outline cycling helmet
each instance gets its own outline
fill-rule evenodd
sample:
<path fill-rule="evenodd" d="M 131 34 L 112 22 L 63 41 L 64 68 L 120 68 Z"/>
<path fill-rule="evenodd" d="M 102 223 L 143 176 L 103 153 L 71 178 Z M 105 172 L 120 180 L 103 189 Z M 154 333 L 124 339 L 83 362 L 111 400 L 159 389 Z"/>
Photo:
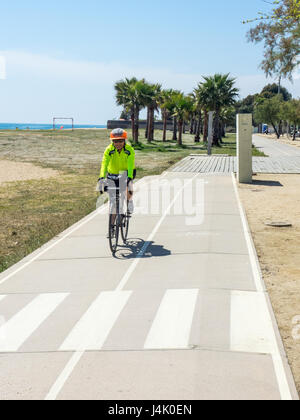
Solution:
<path fill-rule="evenodd" d="M 114 140 L 127 140 L 128 136 L 126 131 L 120 128 L 117 128 L 112 131 L 110 135 L 110 139 L 113 141 Z"/>

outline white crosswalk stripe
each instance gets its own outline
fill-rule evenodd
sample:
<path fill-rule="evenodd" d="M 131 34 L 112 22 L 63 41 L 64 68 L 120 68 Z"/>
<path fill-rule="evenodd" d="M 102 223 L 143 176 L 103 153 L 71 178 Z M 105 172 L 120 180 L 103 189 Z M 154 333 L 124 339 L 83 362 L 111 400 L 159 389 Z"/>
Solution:
<path fill-rule="evenodd" d="M 105 342 L 111 330 L 130 297 L 132 292 L 104 292 L 100 294 L 71 332 L 60 348 L 61 351 L 67 351 L 100 350 Z"/>
<path fill-rule="evenodd" d="M 25 308 L 19 312 L 7 322 L 2 325 L 0 329 L 0 352 L 16 352 L 31 335 L 54 311 L 66 298 L 68 294 L 61 293 L 63 294 L 43 294 L 38 296 L 29 304 Z"/>
<path fill-rule="evenodd" d="M 48 344 L 49 350 L 68 351 L 102 350 L 109 338 L 108 345 L 109 349 L 119 348 L 119 338 L 124 328 L 128 331 L 125 348 L 137 350 L 176 349 L 187 349 L 191 344 L 192 329 L 197 305 L 197 309 L 204 304 L 206 297 L 197 289 L 168 289 L 163 296 L 159 294 L 144 294 L 141 302 L 134 299 L 130 301 L 138 306 L 134 312 L 132 306 L 129 312 L 124 311 L 134 291 L 107 291 L 100 293 L 86 311 L 82 313 L 70 331 L 65 331 L 66 335 L 61 344 L 52 345 L 51 336 Z M 231 291 L 228 303 L 228 309 L 230 317 L 230 324 L 224 333 L 228 336 L 231 351 L 272 354 L 274 343 L 272 336 L 272 324 L 264 304 L 263 295 L 259 293 L 240 291 Z M 39 351 L 38 329 L 52 315 L 51 325 L 54 330 L 64 322 L 61 318 L 62 311 L 56 316 L 56 310 L 64 301 L 70 294 L 43 294 L 38 296 L 6 322 L 4 315 L 0 324 L 0 352 L 17 352 L 26 341 L 30 349 Z M 139 317 L 138 332 L 132 326 L 131 315 Z M 151 301 L 151 306 L 142 304 L 145 298 Z M 30 346 L 30 338 L 35 333 L 34 344 Z M 1 294 L 0 301 L 10 297 Z M 72 300 L 67 302 L 72 306 Z M 220 345 L 223 343 L 220 337 Z M 141 341 L 143 334 L 145 338 Z M 152 313 L 151 308 L 155 309 Z"/>
<path fill-rule="evenodd" d="M 196 304 L 199 291 L 197 290 L 168 290 L 164 297 L 146 341 L 144 348 L 147 349 L 163 349 L 188 348 L 191 329 Z"/>
<path fill-rule="evenodd" d="M 272 353 L 275 344 L 272 339 L 272 324 L 264 301 L 264 297 L 262 293 L 245 292 L 231 291 L 231 320 L 230 324 L 231 330 L 231 350 L 233 351 L 259 353 Z"/>

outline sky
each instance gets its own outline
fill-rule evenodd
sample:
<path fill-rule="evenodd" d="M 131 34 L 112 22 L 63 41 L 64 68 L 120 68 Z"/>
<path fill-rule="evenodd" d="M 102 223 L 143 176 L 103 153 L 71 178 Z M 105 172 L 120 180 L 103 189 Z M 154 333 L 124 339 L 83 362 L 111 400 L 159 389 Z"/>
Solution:
<path fill-rule="evenodd" d="M 53 117 L 74 117 L 77 124 L 106 124 L 107 120 L 120 117 L 120 108 L 115 105 L 114 83 L 125 77 L 144 77 L 150 82 L 163 84 L 163 88 L 174 88 L 189 93 L 204 76 L 220 73 L 229 73 L 236 78 L 241 97 L 261 91 L 265 83 L 273 83 L 274 79 L 265 79 L 263 72 L 259 68 L 263 53 L 263 45 L 248 43 L 246 37 L 250 25 L 243 25 L 242 20 L 257 17 L 257 12 L 268 10 L 269 6 L 262 0 L 215 0 L 211 1 L 203 0 L 154 0 L 150 2 L 131 0 L 124 1 L 80 0 L 11 0 L 2 3 L 0 18 L 0 107 L 0 122 L 33 123 L 51 123 Z M 300 77 L 296 77 L 293 84 L 286 81 L 282 82 L 296 97 L 300 97 Z"/>

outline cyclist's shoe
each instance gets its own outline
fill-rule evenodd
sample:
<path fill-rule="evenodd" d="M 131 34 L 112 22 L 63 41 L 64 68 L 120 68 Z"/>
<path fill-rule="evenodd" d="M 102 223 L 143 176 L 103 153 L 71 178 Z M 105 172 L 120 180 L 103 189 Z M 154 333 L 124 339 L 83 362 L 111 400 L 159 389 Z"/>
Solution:
<path fill-rule="evenodd" d="M 130 215 L 134 213 L 134 205 L 133 200 L 129 200 L 131 201 L 128 201 L 128 205 L 127 206 L 128 212 Z"/>

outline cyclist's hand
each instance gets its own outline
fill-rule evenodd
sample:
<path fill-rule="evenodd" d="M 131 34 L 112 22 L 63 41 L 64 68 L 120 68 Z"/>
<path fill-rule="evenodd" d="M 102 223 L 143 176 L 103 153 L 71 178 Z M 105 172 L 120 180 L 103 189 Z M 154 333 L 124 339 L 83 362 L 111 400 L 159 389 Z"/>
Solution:
<path fill-rule="evenodd" d="M 103 194 L 104 190 L 104 186 L 105 180 L 104 178 L 99 178 L 96 189 L 96 191 L 102 194 Z"/>
<path fill-rule="evenodd" d="M 127 185 L 128 185 L 134 180 L 132 178 L 128 177 L 127 180 Z"/>

